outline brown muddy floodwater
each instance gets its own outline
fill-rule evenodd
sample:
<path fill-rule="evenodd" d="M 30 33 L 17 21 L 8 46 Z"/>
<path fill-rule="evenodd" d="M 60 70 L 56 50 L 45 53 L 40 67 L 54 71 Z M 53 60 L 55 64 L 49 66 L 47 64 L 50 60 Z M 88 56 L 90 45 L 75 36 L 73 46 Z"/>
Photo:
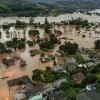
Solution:
<path fill-rule="evenodd" d="M 20 77 L 24 75 L 28 75 L 31 79 L 32 73 L 32 71 L 35 69 L 40 69 L 44 70 L 46 66 L 50 66 L 51 67 L 53 66 L 53 62 L 52 61 L 48 63 L 43 64 L 39 62 L 40 55 L 36 55 L 35 57 L 31 57 L 29 53 L 29 50 L 34 49 L 39 49 L 39 47 L 40 46 L 36 45 L 32 47 L 28 47 L 30 46 L 26 45 L 26 50 L 23 52 L 17 52 L 21 57 L 23 59 L 27 62 L 27 66 L 25 70 L 21 70 L 19 66 L 19 61 L 17 61 L 15 65 L 14 65 L 9 68 L 5 68 L 7 67 L 0 63 L 0 77 L 11 75 L 11 77 L 6 79 L 0 79 L 0 91 L 1 89 L 0 96 L 0 100 L 6 100 L 7 97 L 9 99 L 7 100 L 13 100 L 11 99 L 10 99 L 9 90 L 7 83 L 7 80 L 10 80 L 15 78 Z M 64 34 L 64 30 L 61 26 L 60 30 L 63 32 L 63 35 L 59 37 L 67 37 L 67 39 L 66 41 L 69 41 L 73 43 L 74 42 L 78 43 L 80 48 L 84 47 L 87 48 L 92 48 L 94 45 L 94 41 L 98 39 L 100 39 L 100 35 L 99 34 L 95 34 L 95 31 L 91 30 L 91 31 L 86 31 L 83 29 L 82 28 L 80 34 L 77 34 L 77 32 L 74 27 L 72 29 L 70 26 L 71 30 L 69 33 L 68 29 L 69 30 L 68 26 L 66 26 L 66 31 Z M 49 22 L 58 22 L 71 19 L 72 18 L 76 18 L 85 16 L 84 17 L 84 19 L 88 19 L 91 22 L 100 22 L 100 20 L 99 16 L 93 15 L 88 15 L 77 13 L 79 14 L 74 13 L 76 14 L 71 14 L 61 15 L 57 17 L 48 17 Z M 10 22 L 16 22 L 16 20 L 18 20 L 28 22 L 29 20 L 29 18 L 23 17 L 21 18 L 13 17 L 5 18 L 0 18 L 0 22 L 1 26 L 4 22 L 12 23 Z M 7 38 L 5 33 L 6 32 L 2 30 L 2 27 L 0 30 L 2 33 L 2 39 L 1 37 L 0 42 L 4 42 L 3 43 L 9 40 L 11 40 L 11 37 Z M 10 32 L 14 33 L 14 31 L 18 32 L 19 31 L 20 33 L 21 34 L 16 37 L 21 38 L 23 38 L 23 30 L 16 30 L 14 27 L 11 27 L 9 31 Z M 36 17 L 35 19 L 35 23 L 36 22 L 44 23 L 44 17 Z M 39 29 L 40 33 L 40 37 L 43 38 L 44 36 L 44 31 L 43 29 Z M 28 35 L 28 30 L 31 28 L 27 28 L 26 34 L 26 38 L 27 40 L 31 40 Z M 4 55 L 0 55 L 0 59 L 1 59 L 5 56 L 8 58 L 9 58 L 9 55 Z M 59 47 L 57 46 L 53 51 L 52 53 L 55 54 L 55 51 L 58 50 Z M 86 38 L 82 38 L 83 33 L 84 34 L 86 35 Z M 65 40 L 61 40 L 62 44 L 65 42 Z M 89 34 L 91 32 L 91 39 Z M 12 56 L 15 54 L 10 55 Z M 10 68 L 10 73 L 9 71 Z M 57 27 L 56 28 L 57 30 Z"/>

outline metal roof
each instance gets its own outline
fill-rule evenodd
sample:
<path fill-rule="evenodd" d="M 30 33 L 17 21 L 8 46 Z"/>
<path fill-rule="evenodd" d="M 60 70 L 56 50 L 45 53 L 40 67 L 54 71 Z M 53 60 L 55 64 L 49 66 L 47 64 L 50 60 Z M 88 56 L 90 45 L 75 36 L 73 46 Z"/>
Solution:
<path fill-rule="evenodd" d="M 96 90 L 92 90 L 84 93 L 82 93 L 77 96 L 77 100 L 100 100 L 100 92 L 94 91 Z"/>
<path fill-rule="evenodd" d="M 53 65 L 53 70 L 56 71 L 64 70 L 63 69 L 63 67 L 59 65 L 55 65 L 54 67 Z"/>
<path fill-rule="evenodd" d="M 24 85 L 26 85 L 30 83 L 32 83 L 32 82 L 28 76 L 26 76 L 28 75 L 24 76 L 11 80 L 7 81 L 8 86 L 11 87 L 15 86 L 19 83 L 18 82 L 22 81 Z"/>

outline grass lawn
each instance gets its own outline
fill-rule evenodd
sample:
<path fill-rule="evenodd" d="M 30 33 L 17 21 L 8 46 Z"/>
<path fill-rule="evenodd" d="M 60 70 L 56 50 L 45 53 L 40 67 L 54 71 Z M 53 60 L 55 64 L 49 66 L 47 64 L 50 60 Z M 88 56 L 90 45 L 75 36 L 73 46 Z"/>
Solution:
<path fill-rule="evenodd" d="M 94 74 L 99 80 L 100 78 L 100 72 L 95 74 Z"/>

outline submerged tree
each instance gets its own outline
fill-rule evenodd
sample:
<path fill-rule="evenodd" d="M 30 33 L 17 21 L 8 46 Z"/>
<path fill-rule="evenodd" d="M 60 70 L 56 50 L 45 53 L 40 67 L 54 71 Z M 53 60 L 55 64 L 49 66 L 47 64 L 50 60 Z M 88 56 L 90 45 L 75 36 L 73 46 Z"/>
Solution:
<path fill-rule="evenodd" d="M 30 17 L 29 20 L 29 25 L 34 25 L 34 21 L 33 17 Z"/>
<path fill-rule="evenodd" d="M 96 40 L 94 43 L 95 49 L 100 49 L 100 40 Z"/>
<path fill-rule="evenodd" d="M 48 34 L 51 33 L 50 26 L 50 24 L 46 16 L 44 26 L 44 32 Z"/>
<path fill-rule="evenodd" d="M 78 48 L 78 44 L 76 43 L 65 42 L 65 44 L 60 46 L 59 49 L 63 51 L 65 53 L 67 53 L 71 55 L 71 54 L 75 54 L 77 52 Z"/>

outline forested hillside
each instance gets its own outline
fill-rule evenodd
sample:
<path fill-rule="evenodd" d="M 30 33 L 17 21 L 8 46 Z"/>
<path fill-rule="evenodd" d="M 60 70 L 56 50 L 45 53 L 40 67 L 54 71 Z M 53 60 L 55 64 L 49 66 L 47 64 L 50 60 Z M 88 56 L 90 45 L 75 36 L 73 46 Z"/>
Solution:
<path fill-rule="evenodd" d="M 56 6 L 50 4 L 42 3 L 33 3 L 23 0 L 0 0 L 0 15 L 3 16 L 1 15 L 6 16 L 10 15 L 15 16 L 13 15 L 22 16 L 37 16 L 41 14 L 42 15 L 48 14 L 52 9 L 56 9 Z"/>
<path fill-rule="evenodd" d="M 40 16 L 38 15 L 45 16 L 51 15 L 55 16 L 59 14 L 66 13 L 72 13 L 76 11 L 82 9 L 80 10 L 84 9 L 83 10 L 82 12 L 98 8 L 100 8 L 100 0 L 58 0 L 60 1 L 56 0 L 47 0 L 47 1 L 45 0 L 0 0 L 0 16 L 24 16 L 28 17 L 31 16 Z M 45 3 L 48 1 L 49 3 Z M 37 1 L 42 1 L 40 2 Z M 35 2 L 36 1 L 38 2 Z M 53 4 L 50 4 L 51 3 Z"/>
<path fill-rule="evenodd" d="M 100 0 L 60 0 L 55 3 L 58 5 L 66 6 L 73 7 L 86 8 L 98 8 L 100 5 Z"/>

